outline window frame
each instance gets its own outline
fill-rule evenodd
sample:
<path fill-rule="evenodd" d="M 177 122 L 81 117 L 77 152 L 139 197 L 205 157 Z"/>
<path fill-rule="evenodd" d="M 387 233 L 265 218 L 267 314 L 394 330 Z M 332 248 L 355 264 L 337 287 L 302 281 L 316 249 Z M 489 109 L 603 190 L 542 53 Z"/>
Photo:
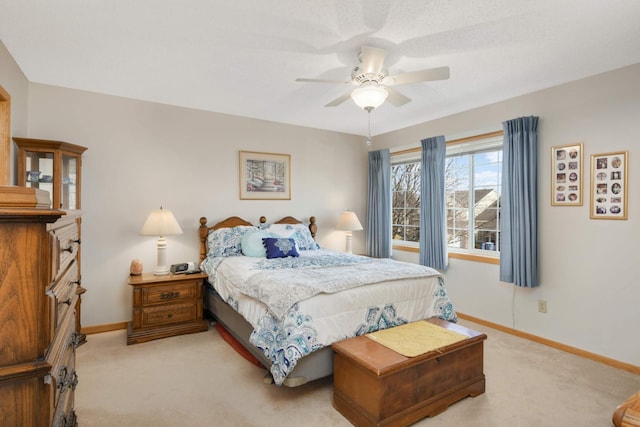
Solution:
<path fill-rule="evenodd" d="M 489 147 L 496 146 L 495 139 L 504 135 L 504 131 L 498 131 L 480 134 L 468 137 L 454 139 L 446 142 L 447 146 L 447 156 L 451 156 L 451 151 L 457 151 L 461 154 L 467 153 L 471 154 L 488 150 L 482 148 L 482 144 L 478 141 L 486 140 Z M 500 260 L 500 252 L 472 248 L 468 249 L 464 249 L 447 246 L 448 257 L 479 262 L 494 264 L 499 264 Z M 391 165 L 400 164 L 415 160 L 420 161 L 421 146 L 391 153 Z M 396 250 L 419 253 L 419 242 L 413 242 L 396 240 L 392 239 L 392 249 Z"/>

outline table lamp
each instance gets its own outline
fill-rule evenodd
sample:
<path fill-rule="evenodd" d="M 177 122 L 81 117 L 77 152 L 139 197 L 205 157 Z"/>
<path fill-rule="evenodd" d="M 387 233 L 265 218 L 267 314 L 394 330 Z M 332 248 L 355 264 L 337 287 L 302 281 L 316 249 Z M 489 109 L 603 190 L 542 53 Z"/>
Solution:
<path fill-rule="evenodd" d="M 165 275 L 169 274 L 169 268 L 166 261 L 166 249 L 167 245 L 165 236 L 172 235 L 181 235 L 183 232 L 171 211 L 163 209 L 161 206 L 159 210 L 153 210 L 149 215 L 140 232 L 141 235 L 150 236 L 158 236 L 157 247 L 157 264 L 153 272 L 156 275 Z"/>
<path fill-rule="evenodd" d="M 352 239 L 352 231 L 362 230 L 363 228 L 357 217 L 355 213 L 351 211 L 346 211 L 341 214 L 338 220 L 337 229 L 346 231 L 346 253 L 352 254 L 352 247 L 351 243 Z"/>

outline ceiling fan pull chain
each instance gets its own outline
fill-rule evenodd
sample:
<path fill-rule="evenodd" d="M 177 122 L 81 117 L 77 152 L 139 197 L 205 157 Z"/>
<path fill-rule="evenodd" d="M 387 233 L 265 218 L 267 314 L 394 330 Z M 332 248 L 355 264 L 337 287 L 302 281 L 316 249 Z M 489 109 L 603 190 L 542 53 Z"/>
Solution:
<path fill-rule="evenodd" d="M 369 107 L 369 108 L 366 109 L 368 113 L 368 131 L 366 143 L 369 146 L 371 146 L 371 122 L 371 111 L 374 109 Z"/>

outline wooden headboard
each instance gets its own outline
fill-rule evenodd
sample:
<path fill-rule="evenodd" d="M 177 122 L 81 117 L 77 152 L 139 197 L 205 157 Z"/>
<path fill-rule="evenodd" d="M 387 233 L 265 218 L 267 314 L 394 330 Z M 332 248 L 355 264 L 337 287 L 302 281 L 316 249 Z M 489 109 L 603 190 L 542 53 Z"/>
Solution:
<path fill-rule="evenodd" d="M 237 226 L 252 226 L 253 224 L 237 216 L 232 216 L 221 221 L 210 227 L 207 224 L 207 217 L 201 217 L 199 221 L 200 225 L 198 230 L 200 243 L 200 261 L 203 261 L 207 254 L 207 237 L 210 231 L 222 228 L 229 228 Z M 275 222 L 275 224 L 301 224 L 302 222 L 295 218 L 290 216 L 286 216 Z M 309 230 L 313 238 L 315 238 L 317 231 L 316 219 L 314 215 L 309 218 Z M 267 220 L 263 215 L 259 218 L 260 224 L 265 224 Z"/>

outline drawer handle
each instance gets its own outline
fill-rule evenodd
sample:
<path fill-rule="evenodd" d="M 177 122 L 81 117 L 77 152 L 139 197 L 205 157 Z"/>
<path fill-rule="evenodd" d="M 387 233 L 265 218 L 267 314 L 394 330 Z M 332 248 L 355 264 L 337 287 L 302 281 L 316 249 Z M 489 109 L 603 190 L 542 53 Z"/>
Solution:
<path fill-rule="evenodd" d="M 72 299 L 70 298 L 66 299 L 68 300 L 62 301 L 60 303 L 69 305 L 70 306 L 72 302 Z"/>
<path fill-rule="evenodd" d="M 79 335 L 75 330 L 71 335 L 70 342 L 70 346 L 74 348 L 74 349 L 78 347 L 79 341 Z"/>
<path fill-rule="evenodd" d="M 77 280 L 71 281 L 70 283 L 79 285 L 81 284 L 81 280 L 79 279 Z"/>
<path fill-rule="evenodd" d="M 62 251 L 72 253 L 74 249 L 73 245 L 76 244 L 80 244 L 81 242 L 80 238 L 75 240 L 69 240 L 70 245 L 67 247 L 62 249 Z"/>
<path fill-rule="evenodd" d="M 176 291 L 172 292 L 162 293 L 160 296 L 161 301 L 162 300 L 166 300 L 178 298 L 180 296 L 180 292 Z"/>
<path fill-rule="evenodd" d="M 78 376 L 75 370 L 72 372 L 68 372 L 67 368 L 65 365 L 61 370 L 60 375 L 60 379 L 58 384 L 58 388 L 60 388 L 60 392 L 63 393 L 70 387 L 74 391 L 78 383 Z"/>
<path fill-rule="evenodd" d="M 57 384 L 57 388 L 59 388 L 61 393 L 64 393 L 68 385 L 67 378 L 67 367 L 63 366 L 60 371 Z"/>
<path fill-rule="evenodd" d="M 70 385 L 72 390 L 76 390 L 75 389 L 78 383 L 78 376 L 75 370 L 72 375 L 72 377 L 70 381 Z"/>
<path fill-rule="evenodd" d="M 77 427 L 77 417 L 75 412 L 72 408 L 72 410 L 70 414 L 62 414 L 60 418 L 60 422 L 55 425 L 59 425 L 62 427 Z"/>

